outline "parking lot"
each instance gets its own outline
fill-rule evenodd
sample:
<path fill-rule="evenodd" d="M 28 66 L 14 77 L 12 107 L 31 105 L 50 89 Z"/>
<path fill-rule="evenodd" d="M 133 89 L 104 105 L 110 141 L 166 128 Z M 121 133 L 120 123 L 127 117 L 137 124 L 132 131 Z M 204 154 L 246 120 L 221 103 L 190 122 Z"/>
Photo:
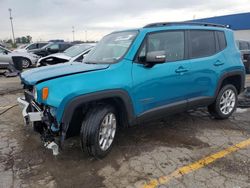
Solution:
<path fill-rule="evenodd" d="M 200 109 L 168 117 L 163 120 L 120 130 L 111 153 L 104 160 L 93 160 L 81 151 L 78 137 L 72 138 L 66 142 L 65 147 L 59 156 L 54 157 L 51 152 L 43 147 L 38 134 L 34 133 L 29 127 L 24 127 L 20 109 L 17 105 L 16 98 L 22 95 L 22 89 L 18 78 L 5 78 L 1 77 L 0 82 L 0 171 L 0 187 L 111 187 L 175 187 L 224 187 L 241 188 L 250 186 L 250 115 L 250 109 L 238 109 L 229 120 L 220 121 L 212 119 L 205 109 Z M 250 77 L 248 76 L 246 85 L 250 86 Z"/>

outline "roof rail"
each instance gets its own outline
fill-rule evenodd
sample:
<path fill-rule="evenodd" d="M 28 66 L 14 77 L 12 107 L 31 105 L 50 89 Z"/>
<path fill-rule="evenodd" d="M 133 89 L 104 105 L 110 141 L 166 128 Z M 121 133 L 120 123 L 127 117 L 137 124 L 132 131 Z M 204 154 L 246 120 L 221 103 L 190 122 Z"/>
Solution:
<path fill-rule="evenodd" d="M 186 22 L 166 22 L 152 23 L 144 26 L 143 28 L 158 27 L 170 26 L 181 25 L 191 25 L 204 26 L 217 27 L 226 28 L 230 28 L 230 26 L 228 25 L 216 24 L 212 23 L 200 22 L 192 22 L 188 21 Z"/>

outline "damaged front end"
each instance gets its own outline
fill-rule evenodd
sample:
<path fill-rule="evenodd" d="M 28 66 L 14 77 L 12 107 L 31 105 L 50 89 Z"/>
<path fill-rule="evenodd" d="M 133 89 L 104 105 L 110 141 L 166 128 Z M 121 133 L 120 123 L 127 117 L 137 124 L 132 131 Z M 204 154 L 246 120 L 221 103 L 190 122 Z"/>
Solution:
<path fill-rule="evenodd" d="M 43 144 L 46 148 L 51 149 L 52 149 L 53 153 L 53 155 L 58 155 L 59 153 L 59 143 L 60 129 L 58 124 L 55 118 L 54 117 L 55 113 L 55 109 L 52 107 L 47 106 L 43 105 L 37 103 L 32 92 L 32 89 L 28 89 L 30 90 L 25 90 L 24 95 L 23 97 L 19 97 L 17 100 L 18 102 L 22 108 L 22 113 L 25 125 L 33 127 L 34 131 L 40 133 Z"/>

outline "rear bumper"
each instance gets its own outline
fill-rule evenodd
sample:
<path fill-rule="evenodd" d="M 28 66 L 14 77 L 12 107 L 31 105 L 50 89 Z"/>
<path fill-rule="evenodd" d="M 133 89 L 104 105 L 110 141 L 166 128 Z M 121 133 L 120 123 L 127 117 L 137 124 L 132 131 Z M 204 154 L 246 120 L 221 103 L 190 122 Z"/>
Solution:
<path fill-rule="evenodd" d="M 29 111 L 30 104 L 23 98 L 21 97 L 20 96 L 17 100 L 19 104 L 22 109 L 22 115 L 24 120 L 24 124 L 27 125 L 33 122 L 42 121 L 43 116 L 43 112 L 42 111 L 32 112 Z"/>

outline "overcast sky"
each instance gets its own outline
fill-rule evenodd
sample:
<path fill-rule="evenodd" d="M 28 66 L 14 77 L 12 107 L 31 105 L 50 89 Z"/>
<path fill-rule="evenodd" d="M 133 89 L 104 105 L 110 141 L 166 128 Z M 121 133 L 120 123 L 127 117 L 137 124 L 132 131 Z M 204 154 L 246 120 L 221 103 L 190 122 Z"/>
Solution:
<path fill-rule="evenodd" d="M 71 41 L 72 39 L 72 26 L 75 26 L 75 40 L 83 40 L 87 37 L 88 40 L 97 40 L 104 35 L 114 30 L 119 30 L 125 28 L 129 28 L 140 27 L 150 22 L 171 21 L 176 21 L 189 20 L 194 18 L 200 18 L 217 16 L 221 15 L 248 12 L 250 11 L 250 0 L 208 0 L 204 1 L 198 0 L 0 0 L 0 39 L 6 39 L 11 37 L 11 31 L 8 8 L 12 8 L 12 12 L 15 34 L 16 37 L 27 35 L 32 35 L 33 41 L 40 40 L 46 40 L 60 38 Z"/>

